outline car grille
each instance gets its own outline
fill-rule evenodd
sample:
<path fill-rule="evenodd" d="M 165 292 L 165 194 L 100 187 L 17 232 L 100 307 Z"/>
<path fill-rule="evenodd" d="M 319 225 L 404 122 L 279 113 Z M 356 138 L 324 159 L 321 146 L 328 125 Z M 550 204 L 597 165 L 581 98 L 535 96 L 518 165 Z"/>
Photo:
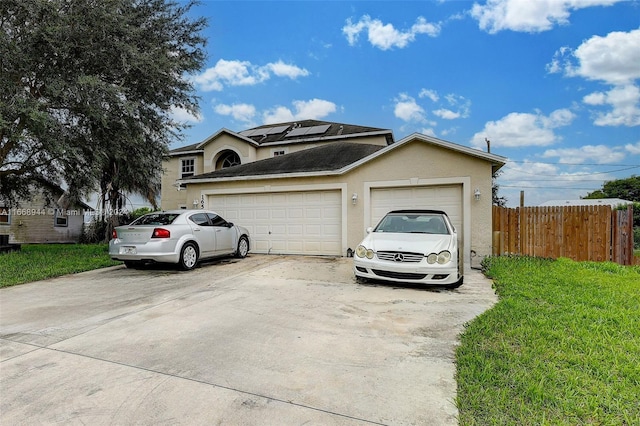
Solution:
<path fill-rule="evenodd" d="M 419 280 L 423 279 L 427 276 L 426 274 L 412 273 L 405 273 L 388 271 L 380 270 L 373 269 L 372 271 L 377 275 L 382 277 L 398 279 L 407 280 Z"/>
<path fill-rule="evenodd" d="M 421 262 L 424 257 L 425 256 L 421 253 L 399 252 L 387 251 L 377 251 L 377 257 L 381 260 L 396 262 L 413 263 Z"/>

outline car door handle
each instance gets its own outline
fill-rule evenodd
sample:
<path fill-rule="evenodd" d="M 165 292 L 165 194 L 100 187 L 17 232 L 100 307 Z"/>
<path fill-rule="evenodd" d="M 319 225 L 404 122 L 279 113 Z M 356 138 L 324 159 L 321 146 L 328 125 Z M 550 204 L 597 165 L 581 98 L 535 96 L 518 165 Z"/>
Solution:
<path fill-rule="evenodd" d="M 201 231 L 201 229 L 199 228 L 195 228 L 194 231 Z"/>

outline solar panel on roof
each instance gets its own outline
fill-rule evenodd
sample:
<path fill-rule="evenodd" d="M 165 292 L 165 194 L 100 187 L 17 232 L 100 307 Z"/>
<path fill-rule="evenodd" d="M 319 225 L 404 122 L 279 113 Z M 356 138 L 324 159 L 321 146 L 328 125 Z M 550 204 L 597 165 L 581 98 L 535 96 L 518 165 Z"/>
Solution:
<path fill-rule="evenodd" d="M 286 135 L 286 137 L 301 136 L 305 135 L 322 134 L 326 132 L 330 128 L 330 123 L 325 125 L 321 125 L 308 127 L 302 127 L 294 129 Z"/>
<path fill-rule="evenodd" d="M 307 127 L 302 127 L 294 129 L 286 135 L 286 137 L 299 136 L 304 135 L 309 128 Z"/>
<path fill-rule="evenodd" d="M 260 136 L 274 134 L 283 133 L 289 126 L 287 125 L 283 125 L 285 126 L 268 127 L 246 130 L 239 133 L 245 137 Z"/>
<path fill-rule="evenodd" d="M 322 134 L 326 132 L 330 126 L 330 124 L 328 124 L 324 125 L 312 126 L 306 133 L 306 135 L 317 134 Z"/>
<path fill-rule="evenodd" d="M 266 129 L 268 130 L 265 134 L 269 135 L 270 134 L 276 134 L 284 132 L 289 126 L 290 125 L 286 125 L 282 126 L 279 126 L 273 127 Z"/>
<path fill-rule="evenodd" d="M 248 137 L 255 135 L 258 130 L 256 129 L 252 129 L 250 130 L 246 130 L 239 133 L 239 134 L 243 136 Z"/>

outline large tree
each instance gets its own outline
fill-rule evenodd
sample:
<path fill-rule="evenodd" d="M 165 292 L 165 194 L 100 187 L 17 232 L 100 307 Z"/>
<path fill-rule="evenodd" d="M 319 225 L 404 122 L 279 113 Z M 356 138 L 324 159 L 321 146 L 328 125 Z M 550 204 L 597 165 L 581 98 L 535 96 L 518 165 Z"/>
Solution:
<path fill-rule="evenodd" d="M 640 203 L 640 176 L 635 176 L 635 175 L 628 178 L 609 181 L 604 183 L 602 189 L 597 190 L 590 193 L 582 198 L 589 199 L 612 198 L 618 198 Z"/>
<path fill-rule="evenodd" d="M 162 0 L 1 0 L 0 6 L 0 197 L 11 202 L 28 196 L 34 186 L 60 185 L 67 189 L 71 200 L 98 189 L 111 208 L 116 208 L 124 192 L 140 193 L 154 202 L 158 190 L 162 158 L 171 142 L 182 137 L 183 124 L 173 121 L 172 108 L 182 108 L 192 113 L 198 111 L 198 99 L 188 76 L 202 68 L 205 57 L 202 30 L 206 24 L 205 19 L 188 16 L 195 2 L 181 3 Z"/>

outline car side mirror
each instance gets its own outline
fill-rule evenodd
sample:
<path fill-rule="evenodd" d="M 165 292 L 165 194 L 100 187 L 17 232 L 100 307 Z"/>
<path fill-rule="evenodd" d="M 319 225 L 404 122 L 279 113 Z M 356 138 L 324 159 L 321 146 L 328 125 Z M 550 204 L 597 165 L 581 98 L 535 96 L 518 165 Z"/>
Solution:
<path fill-rule="evenodd" d="M 370 234 L 373 230 L 373 228 L 372 227 L 368 227 L 366 230 L 367 234 Z"/>
<path fill-rule="evenodd" d="M 231 222 L 227 222 L 225 226 L 229 228 L 233 227 L 235 225 Z"/>

